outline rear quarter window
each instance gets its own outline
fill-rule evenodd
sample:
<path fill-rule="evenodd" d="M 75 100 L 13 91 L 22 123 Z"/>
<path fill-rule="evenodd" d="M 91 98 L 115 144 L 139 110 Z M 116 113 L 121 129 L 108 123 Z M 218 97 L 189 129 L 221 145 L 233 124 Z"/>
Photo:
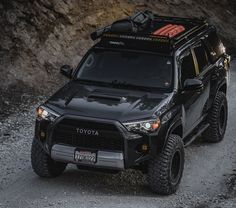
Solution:
<path fill-rule="evenodd" d="M 224 54 L 225 50 L 222 42 L 218 36 L 216 32 L 217 31 L 211 31 L 213 32 L 209 33 L 208 37 L 206 39 L 206 43 L 207 47 L 209 50 L 210 57 L 213 62 L 214 62 Z"/>

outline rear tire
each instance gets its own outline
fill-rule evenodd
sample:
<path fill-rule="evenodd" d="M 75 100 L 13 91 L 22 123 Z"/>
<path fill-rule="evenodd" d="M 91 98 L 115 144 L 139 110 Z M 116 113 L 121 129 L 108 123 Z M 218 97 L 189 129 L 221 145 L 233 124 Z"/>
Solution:
<path fill-rule="evenodd" d="M 149 162 L 148 171 L 148 180 L 150 188 L 156 193 L 163 195 L 169 195 L 175 193 L 178 187 L 181 180 L 184 166 L 184 147 L 182 139 L 177 135 L 171 134 L 168 139 L 167 143 L 162 152 Z"/>
<path fill-rule="evenodd" d="M 67 164 L 59 162 L 54 161 L 43 149 L 38 142 L 34 139 L 32 143 L 31 154 L 31 161 L 32 167 L 34 171 L 37 175 L 41 177 L 45 177 L 49 178 L 56 177 L 63 173 L 67 165 Z"/>
<path fill-rule="evenodd" d="M 208 116 L 207 121 L 210 125 L 206 131 L 202 134 L 203 139 L 208 142 L 215 143 L 219 142 L 223 140 L 227 125 L 228 110 L 227 101 L 225 94 L 222 92 L 217 92 L 217 93 L 209 113 Z"/>

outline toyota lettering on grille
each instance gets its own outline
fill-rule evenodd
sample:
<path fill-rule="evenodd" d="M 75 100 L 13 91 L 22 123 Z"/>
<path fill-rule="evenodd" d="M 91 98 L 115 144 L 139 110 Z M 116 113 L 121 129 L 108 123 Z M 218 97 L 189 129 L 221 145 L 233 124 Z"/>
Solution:
<path fill-rule="evenodd" d="M 91 129 L 77 128 L 76 127 L 76 132 L 79 134 L 88 135 L 99 136 L 99 132 L 97 130 Z"/>

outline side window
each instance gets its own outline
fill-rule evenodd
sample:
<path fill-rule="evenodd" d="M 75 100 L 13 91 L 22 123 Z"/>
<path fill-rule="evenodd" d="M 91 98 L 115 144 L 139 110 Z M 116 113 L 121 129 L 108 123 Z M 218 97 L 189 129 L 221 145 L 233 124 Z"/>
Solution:
<path fill-rule="evenodd" d="M 206 51 L 204 47 L 200 42 L 198 45 L 194 47 L 194 52 L 198 63 L 199 73 L 200 73 L 206 69 L 206 68 L 209 64 L 208 57 Z"/>
<path fill-rule="evenodd" d="M 225 51 L 223 44 L 220 39 L 216 33 L 216 31 L 212 31 L 208 36 L 205 41 L 210 51 L 210 55 L 213 62 L 214 62 L 225 52 L 224 49 Z"/>
<path fill-rule="evenodd" d="M 181 66 L 181 82 L 183 86 L 185 80 L 188 79 L 194 78 L 196 75 L 194 62 L 193 57 L 190 49 L 189 51 L 188 51 L 182 56 L 180 60 Z"/>

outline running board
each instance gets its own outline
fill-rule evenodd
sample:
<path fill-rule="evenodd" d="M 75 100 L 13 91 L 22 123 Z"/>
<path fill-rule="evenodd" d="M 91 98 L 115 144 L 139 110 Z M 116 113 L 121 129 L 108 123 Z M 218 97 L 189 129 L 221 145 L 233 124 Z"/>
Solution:
<path fill-rule="evenodd" d="M 205 124 L 199 127 L 197 127 L 196 132 L 197 130 L 196 134 L 191 134 L 191 135 L 187 137 L 186 141 L 184 143 L 184 147 L 188 146 L 189 145 L 200 135 L 209 127 L 209 123 Z"/>

